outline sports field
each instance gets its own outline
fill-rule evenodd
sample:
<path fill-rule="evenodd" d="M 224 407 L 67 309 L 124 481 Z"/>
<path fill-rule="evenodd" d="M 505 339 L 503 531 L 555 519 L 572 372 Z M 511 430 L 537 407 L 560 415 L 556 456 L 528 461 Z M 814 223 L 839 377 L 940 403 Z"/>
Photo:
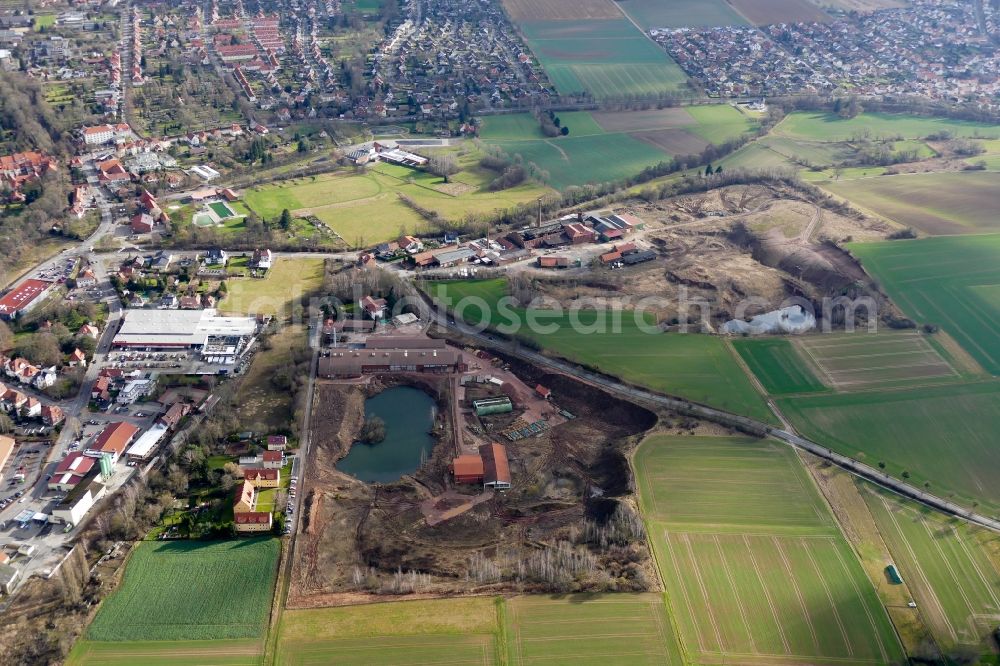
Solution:
<path fill-rule="evenodd" d="M 478 155 L 471 151 L 459 157 L 460 171 L 451 177 L 450 184 L 427 172 L 383 163 L 371 167 L 363 174 L 332 173 L 280 182 L 249 189 L 244 196 L 247 205 L 265 220 L 276 220 L 285 208 L 297 216 L 314 215 L 333 230 L 350 245 L 364 246 L 396 238 L 402 233 L 418 233 L 427 229 L 427 222 L 403 201 L 403 196 L 449 220 L 460 220 L 470 213 L 488 213 L 534 201 L 551 190 L 529 183 L 494 192 L 486 187 L 498 174 L 477 167 Z"/>
<path fill-rule="evenodd" d="M 931 491 L 943 497 L 955 493 L 955 500 L 969 506 L 975 500 L 991 511 L 1000 508 L 1000 486 L 996 482 L 1000 469 L 1000 458 L 996 454 L 996 433 L 1000 427 L 1000 382 L 993 380 L 979 383 L 953 384 L 903 390 L 859 392 L 784 398 L 778 401 L 779 408 L 802 435 L 873 466 L 884 461 L 887 472 L 898 478 L 907 472 L 910 483 L 918 486 L 928 482 Z"/>
<path fill-rule="evenodd" d="M 94 641 L 119 641 L 249 639 L 263 638 L 270 610 L 281 543 L 273 537 L 215 542 L 180 541 L 140 543 L 131 554 L 122 584 L 102 605 L 85 637 Z"/>
<path fill-rule="evenodd" d="M 530 47 L 559 93 L 566 95 L 588 93 L 596 99 L 614 99 L 629 96 L 653 96 L 676 90 L 684 84 L 686 77 L 681 69 L 666 53 L 623 17 L 618 19 L 592 19 L 545 21 L 522 21 L 518 23 Z"/>
<path fill-rule="evenodd" d="M 570 129 L 567 137 L 545 138 L 541 133 L 537 122 L 529 113 L 486 117 L 480 132 L 481 139 L 502 149 L 511 156 L 519 155 L 548 173 L 548 182 L 557 189 L 594 182 L 609 182 L 636 175 L 644 168 L 665 161 L 676 155 L 697 154 L 710 143 L 720 143 L 746 133 L 753 124 L 748 117 L 729 105 L 706 105 L 681 108 L 632 112 L 566 112 L 558 114 L 562 125 Z"/>
<path fill-rule="evenodd" d="M 909 174 L 824 182 L 822 187 L 848 200 L 862 209 L 931 235 L 993 232 L 1000 230 L 1000 172 L 974 171 Z"/>
<path fill-rule="evenodd" d="M 738 13 L 724 0 L 623 0 L 618 6 L 645 30 L 656 28 L 668 28 L 714 26 L 747 25 L 746 19 Z"/>
<path fill-rule="evenodd" d="M 861 493 L 891 553 L 898 571 L 912 593 L 919 609 L 937 641 L 946 651 L 955 644 L 981 646 L 1000 620 L 1000 569 L 988 553 L 989 545 L 985 542 L 995 540 L 994 535 L 951 520 L 867 484 L 859 484 Z"/>
<path fill-rule="evenodd" d="M 995 375 L 1000 374 L 1000 328 L 995 324 L 1000 318 L 1000 234 L 937 237 L 917 240 L 849 244 L 849 249 L 907 316 L 920 323 L 936 324 L 946 331 L 987 371 Z"/>
<path fill-rule="evenodd" d="M 849 391 L 931 384 L 959 378 L 959 374 L 929 341 L 930 336 L 913 330 L 904 331 L 884 330 L 879 332 L 834 333 L 816 336 L 806 336 L 795 339 L 794 344 L 814 368 L 818 369 L 823 380 L 829 386 L 839 391 Z"/>
<path fill-rule="evenodd" d="M 139 663 L 148 666 L 257 666 L 263 663 L 264 641 L 238 640 L 184 641 L 157 641 L 101 642 L 81 639 L 77 641 L 66 661 L 67 666 L 133 666 Z"/>
<path fill-rule="evenodd" d="M 324 259 L 298 258 L 277 258 L 264 278 L 247 278 L 231 279 L 226 282 L 227 296 L 220 301 L 219 308 L 221 312 L 241 315 L 254 314 L 265 314 L 277 316 L 283 319 L 291 317 L 293 309 L 317 294 L 322 284 L 324 268 Z"/>
<path fill-rule="evenodd" d="M 777 395 L 823 391 L 827 388 L 815 375 L 807 359 L 800 354 L 789 340 L 782 338 L 761 338 L 759 339 L 736 339 L 732 341 L 734 347 L 770 395 Z"/>
<path fill-rule="evenodd" d="M 588 594 L 549 596 L 518 596 L 505 603 L 505 613 L 508 663 L 517 666 L 532 664 L 592 664 L 596 666 L 613 663 L 660 665 L 679 665 L 684 663 L 660 594 Z"/>
<path fill-rule="evenodd" d="M 496 663 L 498 625 L 497 600 L 487 597 L 413 601 L 309 610 L 286 610 L 282 615 L 277 642 L 276 664 L 294 666 L 328 664 L 386 665 L 403 663 L 452 665 L 465 664 L 486 665 Z"/>
<path fill-rule="evenodd" d="M 888 618 L 858 561 L 793 450 L 775 442 L 748 438 L 659 436 L 647 437 L 636 453 L 634 461 L 642 506 L 667 591 L 672 615 L 680 630 L 685 651 L 696 663 L 899 664 L 904 657 Z"/>
<path fill-rule="evenodd" d="M 496 302 L 501 295 L 502 281 L 466 281 L 444 283 L 434 282 L 424 285 L 429 293 L 449 308 L 460 307 L 459 315 L 471 323 L 483 322 L 482 304 L 470 299 L 467 308 L 461 308 L 462 298 L 472 295 L 483 299 L 489 310 L 488 323 L 504 334 L 519 336 L 550 352 L 635 384 L 765 421 L 776 423 L 763 397 L 756 390 L 725 341 L 717 336 L 657 332 L 653 323 L 631 312 L 611 312 L 587 310 L 559 313 L 547 310 L 525 310 L 519 307 L 498 308 Z"/>
<path fill-rule="evenodd" d="M 904 139 L 917 139 L 941 132 L 950 132 L 953 136 L 974 137 L 1000 137 L 1000 125 L 995 125 L 942 118 L 880 113 L 862 113 L 853 118 L 846 119 L 832 113 L 810 112 L 797 112 L 790 114 L 774 128 L 773 135 L 799 139 L 829 141 L 847 141 L 857 136 L 867 136 L 873 139 L 900 137 Z"/>

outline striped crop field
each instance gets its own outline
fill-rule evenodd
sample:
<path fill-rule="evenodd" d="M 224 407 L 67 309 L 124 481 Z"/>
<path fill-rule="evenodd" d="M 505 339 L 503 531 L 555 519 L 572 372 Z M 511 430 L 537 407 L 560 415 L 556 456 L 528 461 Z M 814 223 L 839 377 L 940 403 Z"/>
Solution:
<path fill-rule="evenodd" d="M 698 663 L 787 664 L 894 664 L 903 661 L 903 653 L 888 617 L 868 579 L 794 450 L 777 443 L 748 438 L 655 436 L 645 439 L 634 459 L 642 507 L 685 653 Z"/>
<path fill-rule="evenodd" d="M 522 596 L 507 600 L 505 612 L 508 662 L 514 666 L 530 664 L 592 664 L 596 666 L 611 663 L 662 665 L 679 665 L 684 663 L 664 607 L 663 597 L 659 594 L 616 594 L 588 595 Z"/>
<path fill-rule="evenodd" d="M 214 542 L 185 541 L 145 542 L 138 545 L 130 557 L 122 584 L 102 605 L 86 634 L 87 639 L 97 641 L 124 641 L 245 639 L 262 639 L 266 631 L 280 551 L 280 542 L 272 537 Z"/>
<path fill-rule="evenodd" d="M 498 600 L 485 597 L 373 604 L 360 606 L 284 611 L 279 629 L 276 664 L 300 666 L 327 664 L 388 665 L 392 664 L 489 665 L 497 662 Z"/>
<path fill-rule="evenodd" d="M 993 534 L 946 518 L 867 484 L 859 484 L 861 492 L 892 555 L 896 568 L 911 592 L 936 641 L 947 651 L 955 645 L 973 646 L 982 649 L 990 634 L 1000 622 L 1000 555 Z"/>

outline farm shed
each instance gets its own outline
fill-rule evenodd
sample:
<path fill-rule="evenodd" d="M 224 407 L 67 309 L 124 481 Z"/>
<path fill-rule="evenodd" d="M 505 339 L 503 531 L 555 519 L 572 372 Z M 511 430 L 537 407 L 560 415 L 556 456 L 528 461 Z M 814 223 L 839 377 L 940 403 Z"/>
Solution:
<path fill-rule="evenodd" d="M 484 416 L 494 414 L 508 413 L 513 410 L 513 406 L 509 397 L 503 396 L 504 397 L 489 398 L 474 400 L 472 404 L 477 416 Z"/>
<path fill-rule="evenodd" d="M 494 443 L 480 446 L 479 450 L 484 466 L 484 487 L 491 487 L 499 490 L 511 488 L 511 478 L 506 449 L 502 444 Z"/>
<path fill-rule="evenodd" d="M 890 563 L 885 569 L 886 575 L 890 582 L 895 585 L 899 585 L 903 583 L 903 581 L 895 565 Z"/>
<path fill-rule="evenodd" d="M 484 476 L 484 463 L 482 458 L 478 455 L 460 455 L 454 459 L 450 466 L 456 483 L 461 483 L 470 484 L 483 482 Z"/>

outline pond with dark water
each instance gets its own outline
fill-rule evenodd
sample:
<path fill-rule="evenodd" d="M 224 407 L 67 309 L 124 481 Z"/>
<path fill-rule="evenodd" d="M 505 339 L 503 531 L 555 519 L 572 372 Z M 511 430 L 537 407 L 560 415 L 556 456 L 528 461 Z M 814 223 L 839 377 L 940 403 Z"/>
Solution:
<path fill-rule="evenodd" d="M 401 386 L 388 389 L 365 401 L 365 417 L 379 416 L 385 423 L 385 440 L 374 444 L 355 442 L 346 457 L 337 463 L 337 469 L 368 483 L 388 483 L 398 480 L 402 475 L 414 473 L 431 454 L 435 441 L 431 434 L 436 415 L 436 404 L 433 398 L 424 391 L 412 387 Z"/>

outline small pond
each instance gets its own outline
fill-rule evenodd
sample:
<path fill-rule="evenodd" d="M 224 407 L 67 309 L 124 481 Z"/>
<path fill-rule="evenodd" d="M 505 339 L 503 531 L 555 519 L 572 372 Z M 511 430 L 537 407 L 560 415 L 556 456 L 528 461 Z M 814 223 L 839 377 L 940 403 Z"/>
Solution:
<path fill-rule="evenodd" d="M 436 405 L 434 399 L 422 390 L 401 385 L 384 391 L 365 401 L 365 417 L 378 416 L 385 422 L 385 440 L 376 444 L 354 443 L 347 456 L 337 463 L 337 469 L 368 483 L 378 482 L 385 483 L 396 481 L 403 475 L 413 473 L 431 454 L 435 441 L 431 434 L 436 414 Z"/>

